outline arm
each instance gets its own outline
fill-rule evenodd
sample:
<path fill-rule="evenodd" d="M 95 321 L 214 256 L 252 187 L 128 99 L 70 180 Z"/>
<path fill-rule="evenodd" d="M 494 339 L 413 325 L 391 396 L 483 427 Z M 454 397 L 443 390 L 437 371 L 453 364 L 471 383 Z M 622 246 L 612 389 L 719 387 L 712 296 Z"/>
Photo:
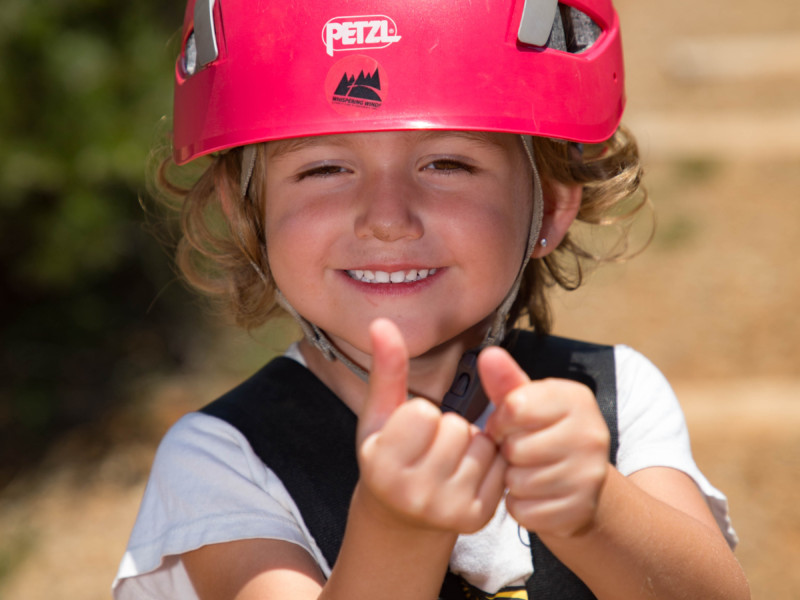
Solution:
<path fill-rule="evenodd" d="M 599 498 L 593 523 L 580 535 L 568 536 L 541 534 L 542 541 L 594 591 L 598 598 L 661 598 L 750 599 L 749 588 L 744 574 L 716 524 L 694 482 L 681 472 L 665 468 L 652 468 L 635 473 L 627 478 L 611 467 Z"/>
<path fill-rule="evenodd" d="M 256 539 L 209 545 L 183 555 L 182 559 L 199 598 L 203 600 L 245 600 L 335 598 L 385 598 L 388 589 L 401 598 L 436 599 L 457 534 L 432 530 L 418 531 L 388 522 L 364 500 L 362 491 L 357 490 L 354 496 L 344 542 L 337 562 L 327 582 L 311 555 L 298 545 L 280 540 Z"/>
<path fill-rule="evenodd" d="M 748 586 L 740 568 L 692 479 L 680 472 L 665 468 L 644 469 L 625 478 L 608 463 L 608 432 L 590 390 L 571 381 L 555 380 L 531 382 L 506 352 L 493 348 L 482 353 L 479 364 L 485 389 L 498 408 L 487 426 L 510 465 L 506 477 L 509 510 L 523 526 L 538 533 L 544 543 L 601 598 L 713 598 L 728 599 L 749 598 Z"/>
<path fill-rule="evenodd" d="M 493 441 L 457 414 L 443 414 L 430 402 L 420 399 L 406 401 L 408 357 L 400 332 L 385 320 L 373 325 L 373 365 L 368 399 L 359 416 L 357 448 L 361 476 L 352 499 L 345 534 L 338 558 L 327 582 L 311 557 L 303 550 L 286 542 L 271 540 L 240 541 L 205 547 L 181 557 L 200 598 L 204 600 L 267 600 L 273 598 L 382 598 L 390 591 L 392 597 L 429 600 L 437 598 L 458 533 L 477 531 L 491 518 L 504 491 L 503 474 L 506 466 Z"/>
<path fill-rule="evenodd" d="M 365 499 L 363 490 L 356 488 L 344 540 L 338 560 L 327 582 L 313 558 L 301 546 L 278 540 L 241 540 L 229 543 L 209 545 L 183 555 L 182 560 L 198 595 L 203 600 L 237 600 L 363 598 L 383 598 L 389 589 L 393 597 L 431 600 L 437 597 L 457 534 L 433 529 L 416 529 L 387 517 L 382 508 Z"/>

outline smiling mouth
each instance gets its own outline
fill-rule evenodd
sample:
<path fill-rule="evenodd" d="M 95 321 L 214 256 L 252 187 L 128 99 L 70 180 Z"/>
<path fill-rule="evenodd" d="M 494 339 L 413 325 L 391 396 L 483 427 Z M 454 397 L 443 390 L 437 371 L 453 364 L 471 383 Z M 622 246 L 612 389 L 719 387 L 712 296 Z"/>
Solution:
<path fill-rule="evenodd" d="M 398 283 L 409 283 L 423 280 L 433 275 L 438 271 L 435 267 L 430 269 L 413 269 L 400 271 L 390 272 L 374 270 L 346 270 L 347 274 L 353 279 L 362 282 L 375 284 Z"/>

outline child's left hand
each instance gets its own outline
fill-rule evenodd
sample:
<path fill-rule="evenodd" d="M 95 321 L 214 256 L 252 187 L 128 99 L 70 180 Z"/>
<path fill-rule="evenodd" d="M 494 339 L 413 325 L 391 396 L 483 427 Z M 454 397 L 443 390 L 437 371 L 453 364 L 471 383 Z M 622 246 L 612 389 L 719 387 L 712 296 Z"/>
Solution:
<path fill-rule="evenodd" d="M 592 392 L 587 386 L 569 380 L 555 379 L 532 381 L 507 352 L 501 348 L 491 347 L 481 353 L 478 364 L 482 383 L 487 394 L 496 407 L 487 424 L 486 432 L 495 439 L 509 465 L 506 476 L 508 510 L 523 527 L 540 534 L 568 537 L 592 525 L 597 508 L 599 496 L 607 476 L 610 435 Z"/>

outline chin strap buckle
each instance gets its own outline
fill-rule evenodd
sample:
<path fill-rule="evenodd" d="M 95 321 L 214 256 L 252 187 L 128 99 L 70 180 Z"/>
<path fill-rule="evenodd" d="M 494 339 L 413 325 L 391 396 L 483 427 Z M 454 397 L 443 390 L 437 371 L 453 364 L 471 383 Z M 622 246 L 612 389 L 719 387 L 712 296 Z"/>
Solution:
<path fill-rule="evenodd" d="M 472 423 L 485 411 L 489 401 L 481 385 L 477 369 L 477 362 L 478 350 L 469 350 L 461 358 L 458 365 L 456 374 L 449 390 L 445 395 L 440 408 L 444 412 L 456 412 Z"/>

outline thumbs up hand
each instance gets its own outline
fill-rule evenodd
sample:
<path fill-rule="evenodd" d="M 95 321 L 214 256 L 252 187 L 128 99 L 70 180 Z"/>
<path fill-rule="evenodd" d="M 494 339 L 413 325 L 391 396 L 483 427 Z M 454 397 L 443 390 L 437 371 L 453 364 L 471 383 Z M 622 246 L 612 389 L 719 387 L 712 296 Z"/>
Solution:
<path fill-rule="evenodd" d="M 370 327 L 373 358 L 368 397 L 359 417 L 357 441 L 361 488 L 391 516 L 412 526 L 461 533 L 477 531 L 490 520 L 503 493 L 505 464 L 492 440 L 463 418 L 453 413 L 444 414 L 432 403 L 421 398 L 407 400 L 408 353 L 401 333 L 393 323 L 385 319 L 377 319 Z"/>
<path fill-rule="evenodd" d="M 568 537 L 591 525 L 594 520 L 600 494 L 608 472 L 609 432 L 591 390 L 582 384 L 562 379 L 532 381 L 504 349 L 494 347 L 483 350 L 478 361 L 479 374 L 485 391 L 496 407 L 487 424 L 486 432 L 494 438 L 508 464 L 504 480 L 508 490 L 506 502 L 509 511 L 522 526 L 537 533 Z"/>

